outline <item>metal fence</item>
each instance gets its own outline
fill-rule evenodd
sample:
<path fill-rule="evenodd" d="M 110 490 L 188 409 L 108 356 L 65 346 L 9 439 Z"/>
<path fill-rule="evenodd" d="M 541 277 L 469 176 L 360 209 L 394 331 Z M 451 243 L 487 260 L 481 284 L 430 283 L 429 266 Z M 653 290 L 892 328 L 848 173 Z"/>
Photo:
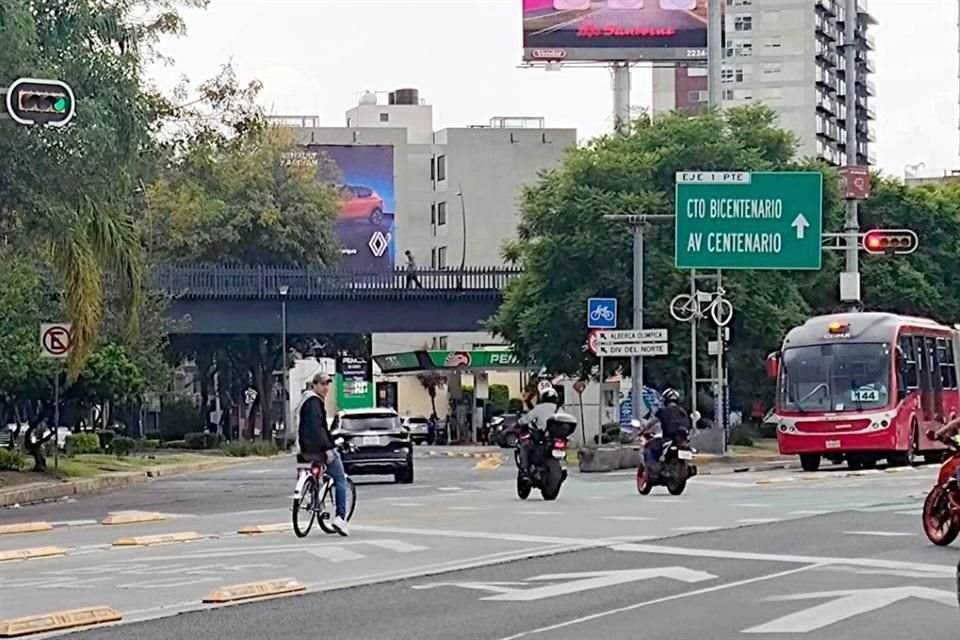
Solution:
<path fill-rule="evenodd" d="M 476 267 L 461 269 L 419 269 L 416 273 L 420 288 L 408 281 L 406 270 L 358 273 L 318 267 L 250 266 L 216 265 L 169 265 L 154 268 L 151 274 L 151 283 L 154 290 L 181 299 L 268 299 L 281 298 L 284 286 L 289 299 L 305 299 L 359 297 L 433 297 L 452 295 L 498 296 L 509 280 L 520 273 L 520 269 L 500 267 Z"/>

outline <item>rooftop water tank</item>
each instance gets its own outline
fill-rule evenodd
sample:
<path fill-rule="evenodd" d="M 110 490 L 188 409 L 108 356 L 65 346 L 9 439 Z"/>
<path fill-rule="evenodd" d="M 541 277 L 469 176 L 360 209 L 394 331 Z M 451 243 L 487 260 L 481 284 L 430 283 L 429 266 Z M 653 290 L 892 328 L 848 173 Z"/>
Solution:
<path fill-rule="evenodd" d="M 406 88 L 397 90 L 389 93 L 389 105 L 419 105 L 419 93 L 417 89 Z"/>

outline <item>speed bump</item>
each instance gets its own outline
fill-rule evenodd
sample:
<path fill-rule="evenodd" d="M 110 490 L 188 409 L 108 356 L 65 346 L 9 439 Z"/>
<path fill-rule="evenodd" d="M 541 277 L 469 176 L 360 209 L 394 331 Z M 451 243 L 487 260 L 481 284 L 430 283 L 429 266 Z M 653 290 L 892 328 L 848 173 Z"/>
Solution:
<path fill-rule="evenodd" d="M 280 524 L 262 525 L 250 526 L 244 527 L 238 530 L 238 534 L 246 535 L 250 535 L 272 533 L 280 533 L 292 530 L 292 524 L 288 523 L 282 523 Z"/>
<path fill-rule="evenodd" d="M 293 577 L 267 581 L 250 583 L 219 588 L 212 592 L 203 599 L 203 603 L 225 603 L 305 591 L 306 587 Z"/>
<path fill-rule="evenodd" d="M 49 531 L 53 529 L 52 525 L 46 522 L 24 522 L 6 525 L 0 525 L 0 535 L 11 534 L 16 534 L 38 532 Z"/>
<path fill-rule="evenodd" d="M 4 562 L 18 560 L 25 560 L 48 557 L 61 556 L 66 554 L 66 550 L 60 547 L 51 546 L 39 547 L 15 550 L 4 551 L 0 551 L 0 562 Z"/>
<path fill-rule="evenodd" d="M 113 546 L 149 546 L 163 544 L 179 543 L 195 541 L 204 538 L 199 533 L 193 532 L 128 537 L 119 539 L 113 542 Z"/>
<path fill-rule="evenodd" d="M 112 608 L 103 606 L 85 608 L 0 621 L 0 638 L 16 637 L 72 628 L 114 622 L 122 620 L 122 616 Z"/>
<path fill-rule="evenodd" d="M 167 520 L 169 518 L 164 514 L 152 512 L 129 512 L 127 513 L 109 514 L 102 522 L 103 525 L 112 525 L 131 524 L 151 522 Z"/>

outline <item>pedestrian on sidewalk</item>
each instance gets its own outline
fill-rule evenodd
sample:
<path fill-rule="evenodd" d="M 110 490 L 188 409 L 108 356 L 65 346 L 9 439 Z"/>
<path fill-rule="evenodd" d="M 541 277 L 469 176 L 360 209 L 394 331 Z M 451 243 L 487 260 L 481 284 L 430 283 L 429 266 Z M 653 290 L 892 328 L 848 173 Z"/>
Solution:
<path fill-rule="evenodd" d="M 406 250 L 405 253 L 407 263 L 406 266 L 406 286 L 409 287 L 422 288 L 422 285 L 419 280 L 417 273 L 417 266 L 414 258 L 410 250 Z"/>

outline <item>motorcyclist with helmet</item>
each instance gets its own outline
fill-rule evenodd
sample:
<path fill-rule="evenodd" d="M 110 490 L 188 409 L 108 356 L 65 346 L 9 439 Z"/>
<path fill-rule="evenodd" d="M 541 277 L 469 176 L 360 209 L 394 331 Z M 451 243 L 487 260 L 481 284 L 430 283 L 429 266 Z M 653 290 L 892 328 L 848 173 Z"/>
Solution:
<path fill-rule="evenodd" d="M 546 428 L 547 420 L 558 412 L 559 404 L 559 395 L 552 385 L 543 385 L 539 392 L 539 401 L 530 411 L 518 419 L 518 425 L 521 430 L 521 443 L 519 448 L 520 458 L 520 468 L 524 477 L 529 476 L 529 468 L 531 453 L 533 446 L 529 437 L 524 439 L 530 429 L 542 430 Z"/>
<path fill-rule="evenodd" d="M 656 421 L 660 426 L 660 431 L 647 441 L 644 454 L 646 467 L 651 470 L 661 457 L 664 441 L 676 441 L 687 436 L 692 426 L 691 415 L 679 404 L 680 396 L 678 391 L 672 388 L 668 388 L 661 394 L 664 404 L 655 414 Z"/>

